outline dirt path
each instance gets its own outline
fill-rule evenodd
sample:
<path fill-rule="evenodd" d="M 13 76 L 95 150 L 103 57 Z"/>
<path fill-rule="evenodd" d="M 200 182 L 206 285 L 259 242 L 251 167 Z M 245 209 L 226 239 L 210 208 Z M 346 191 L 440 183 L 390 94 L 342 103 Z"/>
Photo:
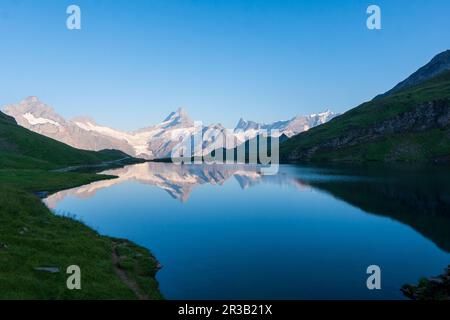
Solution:
<path fill-rule="evenodd" d="M 112 250 L 112 260 L 114 269 L 116 273 L 121 280 L 129 289 L 133 291 L 133 293 L 137 296 L 139 300 L 149 300 L 148 296 L 142 293 L 139 287 L 136 283 L 136 282 L 131 279 L 127 276 L 126 272 L 120 268 L 120 258 L 117 253 L 116 251 L 116 247 L 114 246 Z"/>

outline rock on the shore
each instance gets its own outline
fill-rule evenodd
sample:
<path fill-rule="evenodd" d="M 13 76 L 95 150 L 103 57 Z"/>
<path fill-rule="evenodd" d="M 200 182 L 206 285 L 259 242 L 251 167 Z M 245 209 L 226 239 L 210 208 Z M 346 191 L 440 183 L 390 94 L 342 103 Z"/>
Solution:
<path fill-rule="evenodd" d="M 413 284 L 404 285 L 401 290 L 405 296 L 411 299 L 416 300 L 450 300 L 450 265 L 445 270 L 443 274 L 438 276 L 427 278 L 421 279 L 418 285 L 411 285 Z"/>

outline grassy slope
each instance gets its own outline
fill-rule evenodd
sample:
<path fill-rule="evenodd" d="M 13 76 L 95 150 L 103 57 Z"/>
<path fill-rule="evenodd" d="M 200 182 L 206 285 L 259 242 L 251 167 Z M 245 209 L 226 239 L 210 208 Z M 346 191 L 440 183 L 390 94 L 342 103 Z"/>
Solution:
<path fill-rule="evenodd" d="M 127 241 L 100 236 L 98 233 L 79 222 L 67 217 L 56 216 L 31 192 L 40 191 L 55 192 L 59 190 L 74 187 L 98 180 L 113 178 L 108 176 L 85 173 L 65 173 L 49 172 L 48 169 L 77 165 L 89 165 L 119 159 L 127 156 L 121 152 L 110 150 L 99 153 L 75 149 L 51 139 L 39 135 L 18 126 L 9 118 L 0 113 L 0 267 L 0 299 L 136 299 L 135 293 L 117 276 L 115 268 L 119 268 L 125 272 L 127 276 L 139 286 L 141 293 L 149 298 L 157 299 L 162 298 L 154 277 L 157 270 L 157 261 L 148 251 Z M 66 287 L 66 267 L 74 264 L 81 267 L 82 283 L 82 290 L 69 291 Z M 43 266 L 55 266 L 60 269 L 60 273 L 52 274 L 34 270 Z M 121 257 L 118 265 L 114 266 L 112 259 L 113 249 Z"/>
<path fill-rule="evenodd" d="M 337 137 L 343 136 L 348 130 L 367 127 L 383 121 L 406 111 L 412 106 L 438 99 L 450 99 L 450 72 L 447 72 L 422 84 L 402 91 L 392 95 L 367 102 L 355 108 L 325 124 L 298 135 L 281 144 L 280 151 L 282 158 L 287 158 L 294 150 L 304 150 L 315 146 Z M 321 160 L 326 161 L 330 160 L 383 161 L 388 154 L 398 145 L 411 145 L 410 150 L 405 150 L 404 154 L 399 156 L 399 160 L 425 160 L 430 157 L 437 157 L 450 154 L 449 131 L 433 130 L 426 132 L 387 136 L 383 139 L 372 143 L 364 144 L 338 150 L 323 150 L 315 153 L 310 160 Z"/>
<path fill-rule="evenodd" d="M 83 165 L 98 164 L 105 161 L 112 161 L 127 157 L 125 153 L 115 150 L 106 150 L 98 152 L 81 150 L 76 149 L 57 141 L 35 133 L 17 125 L 3 114 L 1 114 L 0 121 L 0 168 L 28 168 L 53 169 L 64 166 Z"/>
<path fill-rule="evenodd" d="M 135 295 L 116 275 L 112 262 L 112 247 L 117 244 L 127 250 L 123 258 L 124 263 L 122 267 L 132 279 L 141 285 L 141 290 L 150 297 L 156 299 L 161 297 L 158 291 L 158 286 L 154 278 L 157 262 L 147 251 L 128 242 L 104 237 L 81 223 L 66 217 L 54 216 L 39 199 L 24 191 L 9 188 L 1 185 L 0 193 L 0 299 L 136 299 Z M 71 265 L 78 265 L 81 269 L 82 290 L 71 291 L 66 288 L 67 275 L 64 270 Z M 60 269 L 60 273 L 52 274 L 38 271 L 34 269 L 43 266 L 55 266 Z"/>

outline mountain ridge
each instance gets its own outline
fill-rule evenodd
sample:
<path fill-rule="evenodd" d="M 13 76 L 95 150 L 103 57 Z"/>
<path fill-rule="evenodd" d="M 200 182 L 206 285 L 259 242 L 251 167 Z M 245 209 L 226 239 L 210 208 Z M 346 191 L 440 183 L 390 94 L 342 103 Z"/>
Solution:
<path fill-rule="evenodd" d="M 38 134 L 20 126 L 10 118 L 6 117 L 0 112 L 0 168 L 43 169 L 56 169 L 70 165 L 97 165 L 107 161 L 114 161 L 129 157 L 128 155 L 120 151 L 114 150 L 102 150 L 98 152 L 82 150 L 77 149 L 55 140 Z"/>
<path fill-rule="evenodd" d="M 0 111 L 0 120 L 5 120 L 3 121 L 11 122 L 15 124 L 17 124 L 16 120 L 12 117 L 7 115 Z"/>
<path fill-rule="evenodd" d="M 293 136 L 297 133 L 309 130 L 311 128 L 329 121 L 339 115 L 328 109 L 323 112 L 304 116 L 297 116 L 292 118 L 288 120 L 281 120 L 273 122 L 267 123 L 260 123 L 250 120 L 245 120 L 242 116 L 234 129 L 235 134 L 241 130 L 245 131 L 252 130 L 264 130 L 268 131 L 275 130 L 280 130 L 280 135 L 284 134 L 289 137 Z"/>
<path fill-rule="evenodd" d="M 289 137 L 326 122 L 337 115 L 329 110 L 322 113 L 305 116 L 298 116 L 288 120 L 262 124 L 252 121 L 241 120 L 233 130 L 228 130 L 219 123 L 207 125 L 202 128 L 194 126 L 194 122 L 189 116 L 186 110 L 182 108 L 170 113 L 162 122 L 154 125 L 128 132 L 118 130 L 99 124 L 93 119 L 89 117 L 76 117 L 68 121 L 54 111 L 55 110 L 41 101 L 36 96 L 31 96 L 15 104 L 5 106 L 4 111 L 10 116 L 14 117 L 18 124 L 33 131 L 80 149 L 98 151 L 104 149 L 117 149 L 133 156 L 151 159 L 170 158 L 173 149 L 184 139 L 200 134 L 204 139 L 202 146 L 205 154 L 224 146 L 223 137 L 227 137 L 227 141 L 233 141 L 229 147 L 234 147 L 265 132 L 273 132 L 275 136 L 275 129 L 280 131 L 278 135 L 285 135 Z"/>
<path fill-rule="evenodd" d="M 404 80 L 399 83 L 391 89 L 383 94 L 379 95 L 375 99 L 384 97 L 395 93 L 400 91 L 420 84 L 446 71 L 450 71 L 450 49 L 440 53 L 435 56 L 426 64 L 420 68 Z"/>
<path fill-rule="evenodd" d="M 398 161 L 441 162 L 450 161 L 450 71 L 443 71 L 436 76 L 418 84 L 364 103 L 325 124 L 295 136 L 280 145 L 280 153 L 282 162 L 325 161 L 347 162 L 376 161 L 387 162 Z"/>

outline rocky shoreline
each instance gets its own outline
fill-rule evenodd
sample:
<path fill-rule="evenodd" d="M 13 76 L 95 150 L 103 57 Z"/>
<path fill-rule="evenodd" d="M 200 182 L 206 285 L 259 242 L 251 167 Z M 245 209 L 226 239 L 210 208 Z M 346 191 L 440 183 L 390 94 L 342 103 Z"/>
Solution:
<path fill-rule="evenodd" d="M 413 300 L 450 300 L 450 264 L 444 271 L 444 273 L 438 276 L 427 278 L 421 279 L 417 285 L 408 284 L 403 286 L 401 290 L 405 296 Z"/>

